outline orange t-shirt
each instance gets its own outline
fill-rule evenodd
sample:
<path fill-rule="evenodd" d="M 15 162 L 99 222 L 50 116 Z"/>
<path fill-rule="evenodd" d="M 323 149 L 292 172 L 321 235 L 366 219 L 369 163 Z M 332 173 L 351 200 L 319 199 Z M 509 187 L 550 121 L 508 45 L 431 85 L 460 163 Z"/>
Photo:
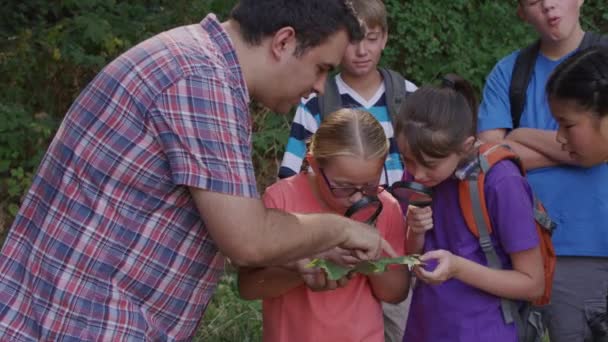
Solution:
<path fill-rule="evenodd" d="M 278 298 L 263 299 L 263 334 L 265 342 L 319 342 L 384 341 L 384 330 L 381 304 L 373 295 L 370 283 L 366 276 L 358 275 L 351 279 L 346 287 L 324 292 L 312 292 L 304 285 L 293 289 Z M 302 173 L 280 181 L 267 188 L 263 198 L 265 206 L 295 213 L 316 213 L 325 212 L 313 194 L 306 174 Z M 399 255 L 404 255 L 405 235 L 405 224 L 399 203 L 389 194 L 384 192 L 379 195 L 383 208 L 376 225 L 382 235 L 392 246 Z"/>

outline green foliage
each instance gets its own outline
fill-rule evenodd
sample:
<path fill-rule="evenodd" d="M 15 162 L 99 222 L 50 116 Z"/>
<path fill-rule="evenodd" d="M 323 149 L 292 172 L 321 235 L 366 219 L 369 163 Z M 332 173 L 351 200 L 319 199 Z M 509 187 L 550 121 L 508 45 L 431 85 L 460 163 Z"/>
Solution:
<path fill-rule="evenodd" d="M 333 280 L 341 279 L 349 273 L 353 272 L 368 275 L 386 272 L 388 265 L 407 265 L 411 267 L 423 264 L 420 260 L 418 255 L 410 255 L 408 256 L 403 256 L 392 258 L 383 258 L 372 261 L 363 261 L 352 267 L 345 267 L 328 260 L 320 259 L 313 259 L 306 267 L 312 268 L 317 267 L 322 269 L 326 272 L 328 279 Z"/>
<path fill-rule="evenodd" d="M 235 273 L 230 272 L 222 278 L 222 279 L 211 302 L 208 306 L 200 329 L 194 341 L 207 342 L 262 341 L 261 327 L 262 318 L 261 311 L 261 301 L 247 301 L 239 298 L 238 291 L 237 277 Z"/>
<path fill-rule="evenodd" d="M 254 133 L 252 141 L 253 147 L 253 160 L 259 189 L 262 190 L 275 181 L 277 176 L 277 171 L 281 161 L 289 133 L 290 120 L 291 116 L 280 115 L 272 112 L 260 106 L 254 104 L 252 107 L 253 117 L 253 131 Z"/>
<path fill-rule="evenodd" d="M 442 75 L 452 72 L 456 72 L 472 82 L 479 92 L 481 90 L 486 76 L 497 61 L 509 53 L 533 41 L 537 37 L 532 29 L 521 21 L 516 14 L 516 1 L 448 0 L 420 1 L 385 0 L 389 16 L 389 41 L 384 52 L 383 63 L 403 73 L 406 77 L 418 84 L 433 82 Z M 585 2 L 582 15 L 584 28 L 599 32 L 608 32 L 608 4 L 602 0 L 590 0 Z"/>
<path fill-rule="evenodd" d="M 180 25 L 197 23 L 210 11 L 217 13 L 220 18 L 225 18 L 236 1 L 211 0 L 201 1 L 180 0 L 168 1 L 69 0 L 58 2 L 34 0 L 25 2 L 11 1 L 4 4 L 0 20 L 0 109 L 0 213 L 0 235 L 14 216 L 22 195 L 28 188 L 33 174 L 53 134 L 72 101 L 101 68 L 118 55 L 135 44 L 161 31 Z"/>

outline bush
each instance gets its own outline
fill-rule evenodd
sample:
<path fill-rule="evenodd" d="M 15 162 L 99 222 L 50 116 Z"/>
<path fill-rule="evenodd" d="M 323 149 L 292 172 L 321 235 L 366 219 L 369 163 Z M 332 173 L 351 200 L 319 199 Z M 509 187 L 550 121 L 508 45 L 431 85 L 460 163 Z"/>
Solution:
<path fill-rule="evenodd" d="M 472 82 L 479 91 L 482 87 L 486 76 L 497 61 L 507 54 L 532 42 L 536 36 L 528 25 L 523 24 L 516 14 L 516 1 L 451 0 L 419 1 L 385 0 L 389 16 L 389 41 L 382 61 L 418 84 L 432 82 L 442 75 L 451 72 L 456 72 Z M 582 15 L 584 28 L 598 32 L 608 32 L 608 3 L 600 0 L 585 1 Z"/>

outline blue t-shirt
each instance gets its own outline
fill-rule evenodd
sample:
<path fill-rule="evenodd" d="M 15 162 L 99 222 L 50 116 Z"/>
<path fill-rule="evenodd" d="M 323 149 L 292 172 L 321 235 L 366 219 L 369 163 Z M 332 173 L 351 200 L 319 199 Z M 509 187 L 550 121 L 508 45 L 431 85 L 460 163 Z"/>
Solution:
<path fill-rule="evenodd" d="M 557 254 L 563 256 L 608 256 L 608 165 L 603 164 L 592 168 L 585 168 L 566 166 L 539 168 L 528 172 L 528 179 L 535 193 L 544 204 L 550 216 L 559 225 L 552 238 Z M 513 67 L 519 52 L 517 51 L 502 59 L 494 68 L 487 79 L 479 112 L 478 131 L 483 131 L 495 129 L 512 129 L 509 98 L 509 88 Z M 554 62 L 543 55 L 539 53 L 527 92 L 527 96 L 519 126 L 556 131 L 558 126 L 551 114 L 546 97 L 545 87 L 550 74 L 567 56 Z"/>

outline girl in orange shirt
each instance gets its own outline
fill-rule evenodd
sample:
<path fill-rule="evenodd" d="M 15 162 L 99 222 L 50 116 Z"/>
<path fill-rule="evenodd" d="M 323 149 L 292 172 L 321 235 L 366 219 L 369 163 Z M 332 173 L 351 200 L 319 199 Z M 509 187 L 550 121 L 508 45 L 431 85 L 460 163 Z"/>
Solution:
<path fill-rule="evenodd" d="M 383 273 L 366 276 L 359 274 L 334 282 L 328 280 L 322 271 L 305 269 L 309 258 L 288 265 L 260 268 L 242 268 L 239 272 L 239 288 L 241 296 L 246 299 L 263 299 L 263 333 L 265 342 L 358 341 L 384 341 L 384 333 L 381 301 L 397 303 L 406 298 L 410 284 L 410 276 L 406 266 L 396 266 Z M 313 172 L 305 172 L 279 181 L 268 188 L 263 196 L 266 207 L 300 213 L 328 213 L 344 214 L 348 207 L 365 196 L 378 196 L 383 208 L 375 224 L 382 236 L 398 254 L 404 255 L 405 223 L 399 204 L 390 194 L 378 186 L 384 162 L 389 149 L 389 143 L 379 122 L 368 112 L 352 109 L 342 109 L 326 117 L 312 138 L 307 159 Z M 314 256 L 336 260 L 346 264 L 357 262 L 356 258 L 336 249 L 329 255 Z"/>

